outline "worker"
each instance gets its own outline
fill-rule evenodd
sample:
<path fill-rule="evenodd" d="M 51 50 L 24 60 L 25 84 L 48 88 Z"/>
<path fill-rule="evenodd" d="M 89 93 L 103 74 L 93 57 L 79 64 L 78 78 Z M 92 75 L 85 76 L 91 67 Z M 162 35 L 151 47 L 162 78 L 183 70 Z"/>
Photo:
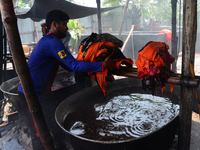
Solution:
<path fill-rule="evenodd" d="M 50 103 L 47 98 L 51 92 L 51 87 L 56 76 L 60 64 L 66 71 L 81 72 L 100 72 L 104 70 L 104 69 L 108 69 L 112 68 L 119 59 L 111 59 L 112 54 L 107 57 L 103 62 L 93 62 L 77 61 L 64 46 L 60 39 L 65 37 L 68 29 L 67 24 L 70 18 L 67 14 L 59 10 L 52 10 L 47 14 L 46 19 L 46 24 L 48 32 L 46 36 L 43 36 L 37 44 L 32 52 L 28 62 L 28 65 L 37 96 L 41 105 L 46 122 L 49 129 L 52 134 L 54 142 L 55 148 L 59 150 L 63 150 L 66 148 L 62 141 L 58 131 L 55 131 L 56 129 L 59 130 L 59 129 L 54 116 L 55 110 L 58 104 L 56 101 Z M 25 110 L 18 110 L 20 115 L 25 118 L 26 122 L 33 132 L 38 130 L 34 125 L 35 124 L 30 122 L 32 121 L 30 118 L 31 115 L 23 114 Z M 23 89 L 21 83 L 19 87 L 19 95 L 22 100 L 22 102 L 26 102 Z M 35 139 L 38 143 L 37 132 L 35 132 L 32 139 Z M 35 149 L 40 150 L 37 146 Z M 51 104 L 54 108 L 50 108 Z"/>
<path fill-rule="evenodd" d="M 41 26 L 42 30 L 41 30 L 44 37 L 46 35 L 48 31 L 47 30 L 46 23 L 42 23 Z"/>
<path fill-rule="evenodd" d="M 151 18 L 147 21 L 146 25 L 147 23 L 147 28 L 151 30 L 152 31 L 159 31 L 160 29 L 158 22 L 154 21 L 152 17 L 149 17 Z"/>
<path fill-rule="evenodd" d="M 66 36 L 61 39 L 60 39 L 64 45 L 67 50 L 70 51 L 69 44 L 70 38 L 71 40 L 71 35 L 69 31 L 67 30 Z M 48 32 L 48 30 L 46 24 L 47 23 L 42 23 L 41 26 L 42 30 L 41 30 L 44 37 Z"/>

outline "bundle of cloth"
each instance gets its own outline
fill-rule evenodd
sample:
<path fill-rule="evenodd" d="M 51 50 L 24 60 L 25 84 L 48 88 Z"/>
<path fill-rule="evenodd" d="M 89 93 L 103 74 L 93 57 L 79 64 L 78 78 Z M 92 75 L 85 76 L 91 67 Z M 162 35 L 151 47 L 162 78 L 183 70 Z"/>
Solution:
<path fill-rule="evenodd" d="M 168 44 L 169 42 L 170 44 L 172 36 L 172 32 L 170 30 L 164 29 L 160 31 L 159 30 L 159 34 L 164 33 L 166 34 L 166 38 Z"/>
<path fill-rule="evenodd" d="M 123 42 L 114 36 L 110 34 L 106 33 L 100 34 L 92 33 L 92 34 L 83 40 L 81 42 L 79 48 L 78 54 L 76 59 L 79 61 L 99 62 L 102 61 L 111 54 L 113 53 L 112 57 L 110 58 L 116 59 L 120 59 L 120 61 L 117 61 L 112 69 L 116 69 L 120 67 L 120 65 L 122 65 L 126 67 L 132 67 L 133 63 L 132 59 L 129 59 L 124 56 L 120 49 L 122 47 L 123 43 Z M 114 77 L 111 73 L 111 69 L 105 69 L 101 72 L 94 72 L 96 73 L 89 72 L 88 75 L 92 78 L 94 78 L 100 87 L 104 95 L 106 95 L 105 85 L 109 82 L 113 82 L 114 81 Z"/>
<path fill-rule="evenodd" d="M 173 73 L 171 69 L 171 65 L 175 60 L 176 59 L 172 56 L 170 54 L 168 51 L 169 47 L 165 42 L 153 41 L 149 41 L 138 53 L 138 57 L 136 61 L 136 65 L 138 69 L 137 75 L 138 73 L 138 78 L 143 81 L 142 82 L 143 90 L 149 89 L 152 93 L 153 94 L 156 87 L 160 86 L 163 93 L 163 89 L 166 84 L 169 77 L 173 75 Z M 170 85 L 171 91 L 173 90 L 173 85 Z"/>

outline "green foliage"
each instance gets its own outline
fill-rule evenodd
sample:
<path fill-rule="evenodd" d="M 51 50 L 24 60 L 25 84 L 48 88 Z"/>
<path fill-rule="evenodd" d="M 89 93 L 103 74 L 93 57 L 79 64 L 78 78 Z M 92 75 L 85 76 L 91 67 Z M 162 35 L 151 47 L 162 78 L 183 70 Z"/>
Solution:
<path fill-rule="evenodd" d="M 78 19 L 70 19 L 67 25 L 69 29 L 70 35 L 71 33 L 70 47 L 71 45 L 72 50 L 76 49 L 78 42 L 78 38 L 80 38 L 82 34 L 85 30 L 85 26 L 84 28 L 83 24 L 80 23 Z"/>
<path fill-rule="evenodd" d="M 31 7 L 31 1 L 29 0 L 19 0 L 19 4 L 18 7 L 21 8 L 25 8 L 26 6 Z"/>
<path fill-rule="evenodd" d="M 110 7 L 122 5 L 124 5 L 126 1 L 124 0 L 104 0 L 102 4 L 104 5 L 102 6 Z"/>
<path fill-rule="evenodd" d="M 158 20 L 162 22 L 164 24 L 170 26 L 171 24 L 172 9 L 171 4 L 171 0 L 167 0 L 163 1 L 159 0 L 157 1 L 152 4 L 152 9 L 151 7 L 152 13 L 152 17 L 153 15 L 154 19 L 158 21 Z"/>
<path fill-rule="evenodd" d="M 130 0 L 127 12 L 127 17 L 131 18 L 133 23 L 133 24 L 138 23 L 139 20 L 142 15 L 143 19 L 143 20 L 148 19 L 152 16 L 155 21 L 160 21 L 165 24 L 167 25 L 171 25 L 171 19 L 172 11 L 171 4 L 171 0 Z M 104 0 L 103 5 L 108 7 L 117 6 L 124 6 L 126 2 L 126 0 Z M 105 15 L 116 13 L 117 16 L 122 16 L 123 14 L 123 7 L 120 7 L 118 11 L 118 12 L 115 10 L 117 9 L 111 10 L 114 13 L 108 13 Z M 177 19 L 179 14 L 177 12 Z M 122 12 L 119 12 L 120 11 Z"/>

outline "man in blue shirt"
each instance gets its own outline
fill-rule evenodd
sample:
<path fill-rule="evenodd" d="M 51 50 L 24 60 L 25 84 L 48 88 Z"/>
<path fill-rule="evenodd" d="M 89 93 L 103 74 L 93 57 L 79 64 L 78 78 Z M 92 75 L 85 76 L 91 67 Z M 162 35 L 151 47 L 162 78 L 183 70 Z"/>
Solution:
<path fill-rule="evenodd" d="M 41 104 L 46 100 L 41 100 L 48 96 L 51 92 L 51 87 L 53 83 L 60 65 L 68 71 L 79 72 L 98 72 L 102 71 L 106 68 L 112 68 L 116 62 L 120 59 L 112 59 L 110 58 L 112 54 L 106 58 L 103 62 L 93 62 L 77 61 L 65 47 L 60 39 L 64 38 L 66 36 L 68 28 L 67 23 L 70 17 L 65 13 L 59 10 L 53 10 L 48 13 L 46 19 L 46 25 L 49 32 L 46 36 L 42 37 L 32 52 L 28 62 L 28 65 L 37 96 Z M 19 113 L 26 122 L 33 133 L 36 128 L 34 129 L 32 121 L 29 113 L 29 118 L 26 118 L 28 114 L 24 114 L 18 110 Z M 26 101 L 24 96 L 24 92 L 21 83 L 19 89 L 19 95 L 22 100 L 22 102 Z M 48 111 L 50 118 L 54 118 L 54 111 L 50 107 Z M 54 145 L 58 140 L 56 141 L 53 134 Z M 49 124 L 56 124 L 55 119 L 53 123 L 46 123 Z M 45 109 L 42 110 L 46 119 L 45 112 L 44 114 Z M 54 127 L 49 127 L 50 132 Z M 60 147 L 55 149 L 61 149 Z M 38 147 L 34 149 L 39 149 Z"/>
<path fill-rule="evenodd" d="M 78 61 L 73 57 L 60 40 L 61 39 L 66 36 L 67 30 L 68 30 L 67 23 L 69 19 L 68 15 L 64 13 L 65 14 L 61 15 L 63 12 L 56 10 L 52 11 L 47 14 L 46 24 L 49 31 L 49 33 L 45 36 L 38 42 L 29 59 L 28 64 L 30 69 L 30 73 L 32 78 L 37 95 L 40 98 L 44 97 L 50 93 L 51 91 L 51 85 L 52 85 L 58 70 L 59 65 L 60 65 L 68 71 L 81 72 L 96 72 L 103 71 L 104 68 L 112 68 L 117 60 L 110 59 L 110 55 L 104 62 L 92 62 Z M 21 85 L 20 84 L 19 91 L 23 94 L 23 90 Z M 59 15 L 57 14 L 62 13 Z"/>

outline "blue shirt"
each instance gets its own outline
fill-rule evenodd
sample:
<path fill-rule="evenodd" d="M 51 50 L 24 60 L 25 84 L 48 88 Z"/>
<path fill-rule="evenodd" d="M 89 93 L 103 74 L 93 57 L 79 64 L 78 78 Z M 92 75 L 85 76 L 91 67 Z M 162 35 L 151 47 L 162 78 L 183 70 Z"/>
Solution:
<path fill-rule="evenodd" d="M 77 61 L 64 46 L 62 42 L 52 34 L 50 34 L 45 36 L 39 41 L 31 54 L 30 59 L 29 57 L 28 65 L 37 96 L 40 98 L 47 96 L 51 91 L 51 87 L 53 83 L 57 73 L 59 66 L 60 65 L 68 71 L 81 72 L 97 72 L 102 71 L 102 62 L 93 62 Z M 21 84 L 20 83 L 19 90 L 22 94 L 23 92 L 24 94 L 23 89 Z"/>

